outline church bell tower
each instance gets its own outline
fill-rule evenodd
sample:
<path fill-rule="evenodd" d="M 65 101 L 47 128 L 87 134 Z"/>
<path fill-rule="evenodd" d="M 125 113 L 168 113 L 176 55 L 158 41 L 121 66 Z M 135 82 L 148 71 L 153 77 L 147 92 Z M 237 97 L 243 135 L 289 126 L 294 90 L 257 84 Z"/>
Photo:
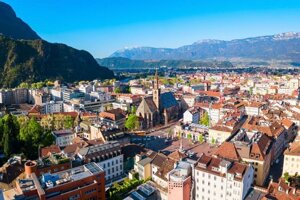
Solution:
<path fill-rule="evenodd" d="M 160 108 L 160 95 L 159 80 L 157 70 L 156 68 L 155 78 L 154 76 L 153 92 L 153 101 L 155 104 L 159 112 Z"/>

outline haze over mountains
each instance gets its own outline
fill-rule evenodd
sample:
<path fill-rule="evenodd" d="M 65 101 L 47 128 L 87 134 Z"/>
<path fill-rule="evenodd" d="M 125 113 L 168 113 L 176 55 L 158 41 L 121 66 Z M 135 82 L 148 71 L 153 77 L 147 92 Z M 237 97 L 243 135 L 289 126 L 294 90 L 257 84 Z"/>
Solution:
<path fill-rule="evenodd" d="M 78 50 L 63 44 L 50 43 L 40 38 L 28 25 L 18 18 L 12 8 L 8 5 L 0 1 L 0 87 L 15 87 L 24 82 L 33 83 L 31 82 L 43 81 L 46 79 L 52 80 L 59 79 L 67 82 L 71 82 L 83 80 L 104 79 L 114 78 L 114 75 L 112 71 L 104 67 L 99 66 L 98 64 L 91 54 L 83 50 Z"/>
<path fill-rule="evenodd" d="M 196 42 L 190 45 L 186 45 L 178 48 L 162 48 L 146 47 L 126 48 L 115 52 L 109 57 L 122 57 L 131 59 L 144 60 L 183 60 L 218 59 L 248 58 L 252 59 L 279 60 L 289 60 L 299 62 L 300 60 L 300 33 L 288 32 L 290 33 L 283 33 L 274 35 L 232 40 L 228 41 L 220 40 L 204 40 Z"/>

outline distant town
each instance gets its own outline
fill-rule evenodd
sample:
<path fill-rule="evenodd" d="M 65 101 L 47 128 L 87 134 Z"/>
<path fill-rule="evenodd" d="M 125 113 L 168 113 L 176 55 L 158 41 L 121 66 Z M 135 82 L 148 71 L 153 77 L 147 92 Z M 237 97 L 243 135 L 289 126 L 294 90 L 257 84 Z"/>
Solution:
<path fill-rule="evenodd" d="M 297 132 L 300 121 L 300 110 L 299 75 L 266 73 L 208 72 L 179 72 L 175 75 L 163 69 L 152 70 L 153 74 L 142 78 L 133 78 L 120 81 L 114 79 L 102 81 L 83 81 L 71 84 L 58 81 L 48 81 L 31 84 L 23 83 L 15 89 L 4 89 L 0 90 L 1 115 L 0 126 L 2 142 L 1 150 L 0 186 L 3 190 L 4 199 L 185 199 L 230 199 L 234 200 L 281 199 L 299 199 L 300 191 L 300 137 Z"/>

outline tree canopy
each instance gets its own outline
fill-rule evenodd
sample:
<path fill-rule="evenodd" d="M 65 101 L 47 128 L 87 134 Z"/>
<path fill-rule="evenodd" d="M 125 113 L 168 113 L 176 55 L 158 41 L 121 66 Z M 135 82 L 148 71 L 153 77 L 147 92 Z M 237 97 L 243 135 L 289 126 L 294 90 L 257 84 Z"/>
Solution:
<path fill-rule="evenodd" d="M 205 112 L 201 118 L 200 120 L 200 124 L 202 125 L 209 126 L 209 116 L 207 112 Z"/>
<path fill-rule="evenodd" d="M 125 123 L 125 127 L 129 130 L 134 130 L 139 128 L 139 122 L 138 117 L 134 114 L 130 114 L 127 119 Z"/>

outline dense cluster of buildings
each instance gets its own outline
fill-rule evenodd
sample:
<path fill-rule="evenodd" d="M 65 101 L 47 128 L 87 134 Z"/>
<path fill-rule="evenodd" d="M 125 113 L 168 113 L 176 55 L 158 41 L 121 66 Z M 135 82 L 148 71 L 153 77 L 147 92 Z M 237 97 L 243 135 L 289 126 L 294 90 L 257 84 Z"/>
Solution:
<path fill-rule="evenodd" d="M 184 74 L 176 76 L 182 81 L 171 84 L 167 80 L 173 77 L 159 78 L 157 72 L 153 78 L 132 80 L 127 83 L 115 82 L 111 83 L 95 81 L 87 83 L 82 82 L 78 85 L 63 85 L 56 82 L 55 87 L 38 89 L 21 89 L 1 90 L 0 95 L 0 102 L 5 108 L 2 113 L 9 112 L 13 114 L 34 117 L 44 126 L 48 127 L 47 121 L 56 118 L 52 132 L 55 144 L 40 149 L 39 156 L 36 160 L 19 161 L 24 166 L 23 175 L 16 178 L 13 188 L 2 191 L 4 199 L 104 199 L 109 196 L 104 192 L 118 182 L 122 182 L 126 177 L 147 180 L 147 183 L 136 188 L 131 193 L 123 194 L 123 199 L 176 199 L 215 200 L 219 199 L 238 200 L 242 199 L 251 200 L 266 199 L 295 200 L 300 198 L 299 186 L 300 158 L 300 141 L 297 128 L 300 124 L 300 84 L 298 76 L 285 75 L 281 76 L 262 74 L 212 74 L 206 73 Z M 126 129 L 126 122 L 129 115 L 136 115 L 138 124 L 135 131 Z M 65 115 L 74 119 L 74 127 L 67 129 L 61 127 L 60 121 Z M 152 137 L 164 142 L 150 145 Z M 8 176 L 1 168 L 0 178 Z M 12 166 L 13 162 L 7 163 Z"/>

